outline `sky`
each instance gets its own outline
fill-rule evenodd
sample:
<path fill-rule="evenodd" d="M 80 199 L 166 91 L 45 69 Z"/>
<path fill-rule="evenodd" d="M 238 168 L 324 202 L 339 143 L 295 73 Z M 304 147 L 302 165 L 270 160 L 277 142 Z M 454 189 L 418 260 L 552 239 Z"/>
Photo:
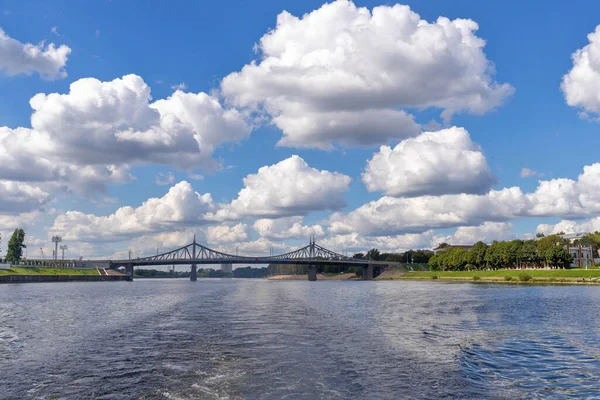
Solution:
<path fill-rule="evenodd" d="M 4 251 L 11 231 L 24 227 L 29 258 L 53 255 L 51 237 L 58 234 L 68 247 L 66 258 L 115 258 L 148 255 L 186 245 L 195 234 L 198 241 L 216 250 L 256 256 L 284 252 L 307 244 L 310 237 L 331 250 L 349 254 L 374 248 L 396 252 L 418 248 L 432 248 L 443 242 L 458 244 L 532 237 L 537 233 L 600 231 L 600 166 L 597 155 L 600 114 L 600 3 L 591 1 L 530 1 L 422 0 L 399 3 L 370 1 L 254 1 L 191 2 L 187 1 L 4 1 L 0 6 L 0 251 Z"/>

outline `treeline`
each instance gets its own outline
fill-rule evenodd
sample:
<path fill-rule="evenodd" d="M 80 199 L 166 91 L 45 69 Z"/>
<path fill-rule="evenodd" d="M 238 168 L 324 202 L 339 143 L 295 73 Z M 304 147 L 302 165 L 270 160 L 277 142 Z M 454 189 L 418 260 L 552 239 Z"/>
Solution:
<path fill-rule="evenodd" d="M 435 254 L 430 250 L 409 250 L 403 253 L 382 253 L 377 249 L 371 249 L 366 254 L 360 253 L 354 254 L 352 258 L 365 259 L 376 261 L 384 261 L 404 263 L 411 263 L 424 264 L 428 263 L 431 258 Z"/>
<path fill-rule="evenodd" d="M 237 268 L 233 270 L 232 274 L 234 278 L 263 278 L 269 275 L 269 271 L 267 267 L 255 268 L 248 266 L 247 267 Z"/>
<path fill-rule="evenodd" d="M 175 271 L 171 270 L 167 272 L 168 271 L 163 271 L 152 269 L 140 269 L 142 268 L 134 270 L 134 277 L 145 278 L 189 278 L 190 272 Z"/>
<path fill-rule="evenodd" d="M 207 268 L 201 268 L 197 269 L 197 278 L 262 278 L 269 275 L 268 268 L 252 268 L 249 266 L 247 267 L 234 269 L 232 273 L 227 273 L 219 269 Z M 142 268 L 134 270 L 134 277 L 147 278 L 190 278 L 190 271 L 163 271 L 152 269 L 140 269 Z"/>
<path fill-rule="evenodd" d="M 356 253 L 351 257 L 362 260 L 385 261 L 401 263 L 412 263 L 427 264 L 434 253 L 430 250 L 410 250 L 403 253 L 382 253 L 377 249 L 373 248 L 366 253 Z M 268 267 L 269 271 L 269 275 L 306 275 L 308 272 L 308 265 L 302 264 L 270 264 Z M 317 273 L 322 274 L 354 273 L 361 278 L 363 269 L 361 266 L 355 266 L 344 264 L 319 264 L 317 267 Z"/>
<path fill-rule="evenodd" d="M 529 267 L 538 268 L 542 267 L 561 268 L 569 268 L 573 260 L 572 256 L 564 247 L 566 241 L 557 235 L 541 237 L 537 240 L 527 240 L 495 241 L 489 246 L 481 241 L 477 242 L 470 250 L 450 247 L 442 250 L 428 261 L 432 270 L 447 271 L 498 269 L 507 269 L 523 267 Z"/>
<path fill-rule="evenodd" d="M 308 273 L 308 265 L 304 264 L 270 264 L 268 267 L 269 275 L 304 275 Z M 317 264 L 317 273 L 322 274 L 352 273 L 357 273 L 359 270 L 362 275 L 362 267 L 358 267 L 341 264 Z"/>

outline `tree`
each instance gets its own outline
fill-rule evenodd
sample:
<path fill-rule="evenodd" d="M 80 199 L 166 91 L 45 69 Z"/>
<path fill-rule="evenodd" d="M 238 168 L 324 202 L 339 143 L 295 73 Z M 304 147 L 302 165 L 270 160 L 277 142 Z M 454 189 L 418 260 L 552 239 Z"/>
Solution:
<path fill-rule="evenodd" d="M 547 249 L 544 254 L 547 263 L 553 267 L 564 268 L 569 268 L 569 267 L 573 260 L 573 256 L 564 248 L 559 246 L 554 246 Z"/>
<path fill-rule="evenodd" d="M 366 259 L 369 260 L 376 261 L 380 261 L 380 257 L 381 259 L 380 253 L 378 249 L 372 248 L 374 249 L 369 250 L 366 255 Z"/>
<path fill-rule="evenodd" d="M 537 241 L 537 251 L 540 256 L 545 257 L 547 250 L 553 247 L 558 246 L 564 246 L 564 239 L 557 235 L 551 235 L 546 237 L 542 238 Z"/>
<path fill-rule="evenodd" d="M 366 256 L 362 253 L 357 253 L 353 255 L 353 258 L 363 260 L 365 257 Z"/>
<path fill-rule="evenodd" d="M 482 269 L 485 265 L 485 256 L 488 246 L 483 241 L 479 241 L 473 245 L 469 252 L 469 263 L 475 265 L 478 269 Z"/>
<path fill-rule="evenodd" d="M 538 259 L 536 243 L 535 240 L 528 240 L 523 243 L 523 245 L 520 249 L 519 255 L 519 259 L 525 261 L 534 262 Z"/>
<path fill-rule="evenodd" d="M 439 255 L 435 255 L 429 259 L 429 265 L 431 269 L 432 270 L 437 271 L 442 269 L 440 261 L 440 257 Z"/>
<path fill-rule="evenodd" d="M 503 242 L 494 241 L 491 246 L 490 245 L 486 251 L 485 258 L 486 266 L 493 269 L 498 269 L 502 267 L 502 254 Z"/>
<path fill-rule="evenodd" d="M 8 243 L 7 254 L 6 258 L 8 262 L 18 264 L 22 256 L 22 249 L 26 247 L 24 244 L 25 233 L 23 229 L 17 228 L 13 233 Z"/>
<path fill-rule="evenodd" d="M 541 238 L 545 237 L 545 234 L 543 233 L 538 232 L 537 234 L 536 232 L 536 238 Z"/>

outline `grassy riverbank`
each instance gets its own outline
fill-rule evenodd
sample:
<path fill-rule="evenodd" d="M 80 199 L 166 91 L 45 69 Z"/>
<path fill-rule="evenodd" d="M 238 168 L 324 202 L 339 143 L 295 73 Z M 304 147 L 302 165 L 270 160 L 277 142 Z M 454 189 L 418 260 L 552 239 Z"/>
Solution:
<path fill-rule="evenodd" d="M 62 268 L 51 268 L 25 267 L 21 267 L 13 266 L 7 270 L 0 270 L 0 276 L 15 275 L 48 275 L 75 276 L 95 276 L 100 275 L 96 269 L 84 269 Z"/>
<path fill-rule="evenodd" d="M 566 269 L 544 270 L 520 270 L 509 269 L 505 270 L 477 271 L 450 271 L 408 272 L 392 278 L 386 278 L 389 280 L 430 280 L 453 281 L 468 281 L 491 282 L 495 283 L 502 282 L 510 283 L 514 282 L 545 283 L 596 283 L 600 284 L 600 269 Z"/>

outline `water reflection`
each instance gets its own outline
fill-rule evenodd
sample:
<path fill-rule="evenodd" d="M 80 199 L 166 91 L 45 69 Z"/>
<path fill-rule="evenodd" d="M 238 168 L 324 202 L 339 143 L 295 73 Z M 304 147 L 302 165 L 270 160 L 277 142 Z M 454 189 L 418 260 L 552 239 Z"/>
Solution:
<path fill-rule="evenodd" d="M 276 282 L 260 280 L 202 280 L 194 284 L 184 280 L 139 280 L 132 283 L 67 283 L 0 286 L 0 398 L 138 398 L 161 399 L 223 398 L 306 399 L 385 398 L 542 398 L 593 397 L 598 389 L 600 343 L 596 288 L 514 286 L 404 282 Z"/>

